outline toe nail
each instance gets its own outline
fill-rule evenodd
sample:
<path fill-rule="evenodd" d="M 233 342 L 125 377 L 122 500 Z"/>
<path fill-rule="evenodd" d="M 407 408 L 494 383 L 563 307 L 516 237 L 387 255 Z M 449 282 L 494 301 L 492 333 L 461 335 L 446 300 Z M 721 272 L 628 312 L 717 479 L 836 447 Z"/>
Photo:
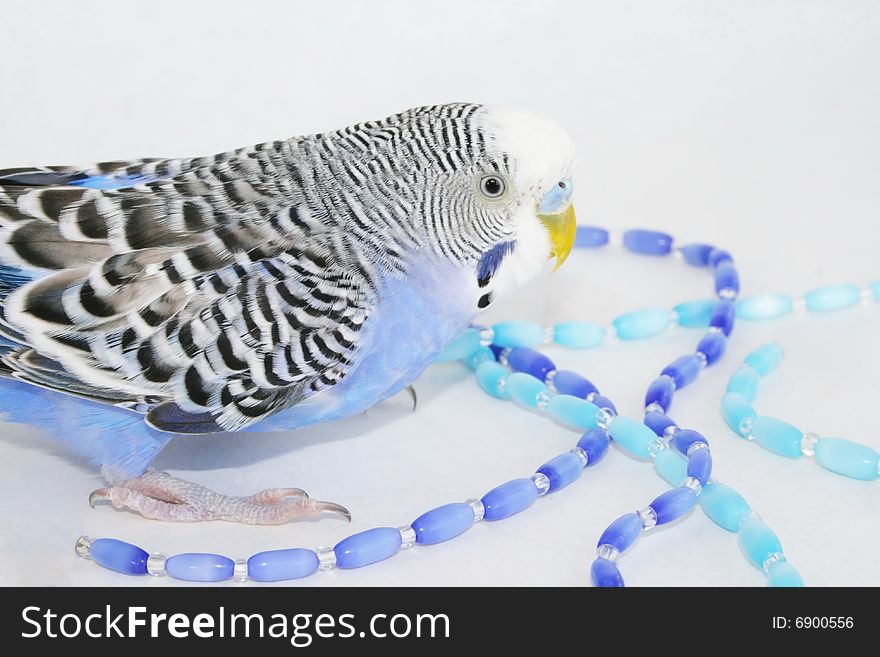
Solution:
<path fill-rule="evenodd" d="M 95 508 L 97 502 L 105 500 L 109 498 L 109 494 L 110 492 L 108 488 L 101 488 L 93 491 L 89 496 L 89 504 L 91 508 Z"/>
<path fill-rule="evenodd" d="M 309 497 L 308 493 L 304 490 L 299 488 L 285 488 L 280 490 L 285 497 L 300 497 L 308 499 Z"/>
<path fill-rule="evenodd" d="M 316 508 L 319 512 L 337 514 L 344 518 L 347 522 L 351 522 L 351 512 L 346 508 L 336 503 L 320 501 L 315 504 Z"/>

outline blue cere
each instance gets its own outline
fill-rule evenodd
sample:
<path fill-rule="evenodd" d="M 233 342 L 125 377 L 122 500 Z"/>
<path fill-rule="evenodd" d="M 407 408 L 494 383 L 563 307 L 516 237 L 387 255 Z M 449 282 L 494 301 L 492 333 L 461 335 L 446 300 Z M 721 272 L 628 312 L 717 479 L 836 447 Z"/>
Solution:
<path fill-rule="evenodd" d="M 312 574 L 318 570 L 319 564 L 319 558 L 313 550 L 302 548 L 291 548 L 278 550 L 266 551 L 255 554 L 248 559 L 247 564 L 248 577 L 253 580 L 266 582 L 298 579 Z"/>
<path fill-rule="evenodd" d="M 149 556 L 147 552 L 136 546 L 126 542 L 110 538 L 99 538 L 92 542 L 89 550 L 90 555 L 95 562 L 104 567 L 118 572 L 130 575 L 142 575 L 147 574 L 146 562 Z"/>
<path fill-rule="evenodd" d="M 544 196 L 538 214 L 553 214 L 565 209 L 571 201 L 573 193 L 573 182 L 569 177 L 560 181 L 549 190 Z"/>

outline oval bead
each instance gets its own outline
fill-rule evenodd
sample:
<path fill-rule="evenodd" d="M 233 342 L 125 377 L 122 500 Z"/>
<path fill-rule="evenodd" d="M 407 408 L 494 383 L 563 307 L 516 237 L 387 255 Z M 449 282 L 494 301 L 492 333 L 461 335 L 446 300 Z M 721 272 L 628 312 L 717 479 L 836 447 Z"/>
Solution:
<path fill-rule="evenodd" d="M 663 436 L 666 431 L 669 427 L 676 427 L 676 422 L 663 413 L 661 413 L 654 411 L 649 411 L 645 413 L 644 424 L 650 428 L 657 436 Z"/>
<path fill-rule="evenodd" d="M 841 475 L 862 480 L 873 480 L 879 478 L 878 464 L 880 460 L 880 452 L 861 444 L 841 438 L 826 438 L 822 437 L 815 445 L 815 460 L 825 468 Z"/>
<path fill-rule="evenodd" d="M 484 507 L 484 520 L 491 521 L 499 520 L 509 517 L 526 509 L 534 503 L 538 496 L 538 491 L 533 481 L 529 478 L 520 478 L 504 483 L 486 493 L 481 500 Z"/>
<path fill-rule="evenodd" d="M 730 263 L 734 262 L 730 253 L 721 249 L 713 248 L 710 252 L 707 259 L 709 266 L 714 268 L 719 266 L 724 263 Z"/>
<path fill-rule="evenodd" d="M 604 456 L 607 452 L 610 442 L 610 438 L 607 432 L 603 429 L 595 429 L 586 432 L 581 438 L 577 444 L 577 446 L 585 451 L 588 458 L 587 467 L 597 464 Z"/>
<path fill-rule="evenodd" d="M 447 345 L 435 359 L 437 362 L 445 362 L 457 360 L 465 358 L 481 348 L 480 338 L 480 333 L 479 329 L 469 328 L 464 330 L 461 334 Z"/>
<path fill-rule="evenodd" d="M 680 455 L 675 451 L 666 449 L 659 452 L 655 455 L 653 463 L 656 470 L 660 476 L 672 486 L 680 487 L 687 476 L 688 462 Z"/>
<path fill-rule="evenodd" d="M 777 536 L 764 522 L 754 517 L 746 517 L 740 527 L 738 539 L 739 544 L 749 560 L 758 568 L 763 570 L 764 562 L 773 554 L 782 552 L 782 546 Z"/>
<path fill-rule="evenodd" d="M 708 442 L 702 434 L 692 429 L 681 429 L 676 431 L 672 439 L 672 442 L 677 451 L 685 456 L 693 443 L 702 443 L 708 446 Z"/>
<path fill-rule="evenodd" d="M 703 486 L 699 500 L 701 506 L 706 514 L 719 526 L 731 532 L 738 532 L 743 519 L 751 512 L 751 508 L 743 497 L 735 490 L 723 484 L 716 482 L 709 482 Z"/>
<path fill-rule="evenodd" d="M 642 520 L 638 513 L 632 512 L 618 518 L 607 527 L 601 536 L 596 547 L 603 545 L 612 545 L 621 553 L 628 549 L 635 541 L 642 531 Z"/>
<path fill-rule="evenodd" d="M 476 370 L 483 362 L 495 362 L 497 355 L 490 347 L 482 346 L 481 347 L 463 359 L 463 360 L 471 369 Z"/>
<path fill-rule="evenodd" d="M 144 575 L 148 573 L 146 565 L 149 554 L 141 548 L 132 544 L 112 538 L 99 538 L 92 541 L 89 551 L 91 558 L 97 563 L 105 568 L 129 575 Z"/>
<path fill-rule="evenodd" d="M 580 458 L 577 454 L 570 452 L 566 452 L 555 457 L 540 467 L 537 472 L 545 475 L 550 480 L 549 492 L 554 492 L 570 484 L 579 478 L 584 469 L 584 465 Z"/>
<path fill-rule="evenodd" d="M 398 552 L 402 543 L 402 538 L 398 529 L 390 527 L 379 527 L 348 536 L 333 547 L 336 558 L 336 567 L 343 569 L 352 569 L 362 567 L 389 558 Z"/>
<path fill-rule="evenodd" d="M 798 428 L 780 419 L 767 416 L 759 416 L 752 421 L 751 434 L 756 442 L 767 449 L 777 454 L 791 458 L 798 458 L 802 456 L 801 445 L 803 434 Z"/>
<path fill-rule="evenodd" d="M 777 367 L 782 361 L 784 354 L 783 348 L 779 344 L 771 342 L 763 345 L 749 354 L 745 359 L 745 363 L 755 369 L 760 376 L 764 376 Z"/>
<path fill-rule="evenodd" d="M 707 365 L 711 365 L 718 361 L 723 355 L 726 349 L 726 338 L 723 333 L 717 332 L 708 332 L 701 340 L 698 344 L 696 351 L 701 353 L 705 356 Z"/>
<path fill-rule="evenodd" d="M 578 226 L 576 230 L 575 241 L 574 246 L 580 248 L 594 248 L 602 246 L 608 243 L 609 237 L 608 231 L 599 227 L 585 226 Z"/>
<path fill-rule="evenodd" d="M 599 558 L 591 564 L 591 580 L 594 587 L 624 587 L 624 581 L 617 564 L 607 559 Z"/>
<path fill-rule="evenodd" d="M 710 253 L 714 250 L 713 246 L 706 244 L 697 243 L 685 245 L 679 249 L 685 262 L 693 266 L 699 267 L 703 267 L 707 266 Z"/>
<path fill-rule="evenodd" d="M 648 308 L 623 314 L 613 320 L 613 325 L 619 337 L 624 340 L 642 339 L 660 334 L 667 328 L 671 320 L 670 313 L 664 309 L 654 308 Z"/>
<path fill-rule="evenodd" d="M 790 295 L 780 294 L 765 294 L 742 299 L 736 305 L 736 317 L 746 320 L 759 320 L 775 318 L 790 313 L 793 307 L 793 300 Z"/>
<path fill-rule="evenodd" d="M 624 247 L 633 252 L 650 255 L 665 255 L 670 253 L 672 247 L 673 239 L 670 235 L 662 232 L 640 229 L 633 229 L 625 232 L 623 236 L 623 241 Z"/>
<path fill-rule="evenodd" d="M 722 262 L 715 267 L 714 271 L 715 289 L 719 296 L 724 295 L 736 296 L 739 292 L 740 288 L 739 276 L 737 271 L 732 262 Z"/>
<path fill-rule="evenodd" d="M 601 326 L 588 322 L 573 321 L 569 322 L 558 323 L 553 326 L 553 334 L 554 342 L 562 346 L 577 349 L 583 349 L 595 347 L 603 342 L 605 334 L 605 329 Z"/>
<path fill-rule="evenodd" d="M 435 544 L 452 539 L 468 530 L 474 523 L 474 509 L 468 504 L 463 502 L 447 504 L 428 511 L 417 518 L 411 525 L 416 535 L 416 543 L 423 545 Z"/>
<path fill-rule="evenodd" d="M 209 553 L 183 553 L 169 557 L 165 563 L 166 573 L 171 577 L 187 581 L 208 582 L 220 581 L 232 578 L 234 570 L 234 560 L 221 555 Z"/>
<path fill-rule="evenodd" d="M 741 436 L 750 435 L 751 425 L 757 416 L 756 412 L 749 402 L 741 395 L 737 393 L 727 393 L 722 398 L 722 416 L 725 421 L 732 430 Z"/>
<path fill-rule="evenodd" d="M 298 579 L 313 574 L 319 568 L 319 560 L 317 554 L 312 550 L 300 548 L 265 551 L 252 555 L 247 562 L 248 577 L 253 580 L 266 582 Z"/>
<path fill-rule="evenodd" d="M 548 357 L 541 353 L 532 349 L 526 348 L 513 348 L 507 355 L 507 365 L 515 372 L 521 372 L 532 376 L 541 381 L 544 381 L 548 373 L 556 369 L 555 364 Z"/>
<path fill-rule="evenodd" d="M 768 576 L 768 586 L 773 587 L 803 587 L 804 585 L 802 578 L 797 571 L 791 564 L 784 560 L 779 560 L 770 565 L 767 572 Z"/>
<path fill-rule="evenodd" d="M 656 498 L 649 504 L 654 510 L 657 517 L 657 525 L 667 524 L 681 517 L 691 509 L 696 503 L 697 497 L 693 490 L 683 486 L 667 491 Z"/>
<path fill-rule="evenodd" d="M 591 393 L 598 393 L 598 390 L 594 384 L 587 379 L 573 371 L 563 370 L 557 370 L 553 377 L 552 382 L 553 388 L 560 394 L 575 396 L 584 399 Z"/>
<path fill-rule="evenodd" d="M 678 304 L 673 309 L 676 314 L 680 326 L 692 328 L 703 328 L 708 327 L 715 307 L 715 300 L 697 300 Z"/>
<path fill-rule="evenodd" d="M 646 393 L 644 403 L 645 407 L 653 404 L 657 404 L 666 410 L 670 407 L 675 391 L 675 386 L 673 380 L 668 377 L 657 377 L 650 385 Z"/>
<path fill-rule="evenodd" d="M 756 399 L 759 387 L 760 375 L 751 365 L 743 365 L 730 377 L 726 390 L 729 393 L 735 393 L 741 396 L 748 401 L 752 402 Z"/>
<path fill-rule="evenodd" d="M 816 288 L 805 295 L 806 308 L 811 311 L 831 311 L 853 306 L 859 303 L 861 294 L 859 286 L 851 284 L 836 284 Z"/>
<path fill-rule="evenodd" d="M 880 281 L 875 281 L 870 284 L 870 288 L 872 293 L 875 300 L 880 301 Z"/>
<path fill-rule="evenodd" d="M 701 485 L 705 486 L 711 476 L 712 466 L 712 459 L 710 449 L 699 449 L 692 453 L 688 459 L 687 472 L 687 476 L 697 479 Z"/>
<path fill-rule="evenodd" d="M 699 358 L 692 354 L 687 354 L 676 359 L 661 371 L 661 376 L 664 375 L 671 377 L 675 383 L 676 389 L 680 389 L 684 387 L 695 380 L 702 368 L 702 364 Z"/>
<path fill-rule="evenodd" d="M 484 391 L 493 396 L 500 399 L 508 399 L 510 395 L 506 385 L 506 379 L 510 374 L 509 370 L 500 364 L 494 361 L 487 361 L 480 364 L 477 368 L 475 373 L 478 384 Z M 504 386 L 500 383 L 505 380 Z"/>
<path fill-rule="evenodd" d="M 538 395 L 541 393 L 549 393 L 547 386 L 539 380 L 528 374 L 515 372 L 508 374 L 506 381 L 506 389 L 514 400 L 523 405 L 531 407 L 537 407 L 538 403 Z"/>
<path fill-rule="evenodd" d="M 729 336 L 732 331 L 735 321 L 735 306 L 733 302 L 729 300 L 721 300 L 716 303 L 710 322 L 710 326 L 721 330 L 725 336 Z"/>
<path fill-rule="evenodd" d="M 565 424 L 585 430 L 598 427 L 598 417 L 600 410 L 596 404 L 574 396 L 561 394 L 552 397 L 546 410 L 555 419 Z"/>
<path fill-rule="evenodd" d="M 492 340 L 493 344 L 506 348 L 525 347 L 532 347 L 541 344 L 545 335 L 544 328 L 539 324 L 534 322 L 521 320 L 514 320 L 497 323 L 492 326 L 493 335 Z"/>
<path fill-rule="evenodd" d="M 645 459 L 650 458 L 649 446 L 656 438 L 655 433 L 641 422 L 624 416 L 616 416 L 612 420 L 607 430 L 615 442 L 627 451 L 640 458 Z"/>

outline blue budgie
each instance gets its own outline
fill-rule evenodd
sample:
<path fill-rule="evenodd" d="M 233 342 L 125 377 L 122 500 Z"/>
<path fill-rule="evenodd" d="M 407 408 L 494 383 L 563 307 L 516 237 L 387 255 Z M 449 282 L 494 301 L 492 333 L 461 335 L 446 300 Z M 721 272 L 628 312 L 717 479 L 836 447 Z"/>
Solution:
<path fill-rule="evenodd" d="M 287 430 L 356 414 L 406 388 L 461 331 L 498 296 L 528 281 L 554 258 L 559 266 L 574 245 L 575 225 L 572 196 L 573 143 L 553 121 L 530 113 L 471 104 L 451 104 L 418 108 L 332 132 L 271 142 L 207 157 L 109 162 L 85 168 L 53 167 L 0 170 L 0 407 L 6 420 L 40 427 L 100 467 L 109 484 L 90 496 L 159 520 L 223 520 L 270 525 L 326 513 L 350 516 L 342 505 L 313 500 L 300 488 L 267 489 L 249 497 L 226 496 L 151 468 L 150 463 L 172 437 L 252 429 Z"/>

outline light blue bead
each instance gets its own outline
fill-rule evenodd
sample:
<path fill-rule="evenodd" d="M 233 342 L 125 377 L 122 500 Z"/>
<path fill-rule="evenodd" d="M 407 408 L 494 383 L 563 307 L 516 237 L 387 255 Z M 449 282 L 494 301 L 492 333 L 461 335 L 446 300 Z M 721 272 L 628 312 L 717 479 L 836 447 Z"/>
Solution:
<path fill-rule="evenodd" d="M 491 521 L 500 520 L 520 512 L 532 505 L 538 496 L 538 491 L 533 481 L 529 478 L 523 478 L 510 481 L 495 488 L 484 495 L 481 500 L 484 506 L 484 520 Z"/>
<path fill-rule="evenodd" d="M 444 350 L 434 359 L 439 362 L 445 362 L 463 359 L 480 349 L 480 331 L 474 328 L 470 328 L 463 331 L 460 335 L 447 345 Z"/>
<path fill-rule="evenodd" d="M 758 415 L 748 400 L 737 393 L 727 393 L 722 398 L 722 416 L 725 421 L 732 430 L 741 436 L 749 435 L 750 430 L 750 425 Z"/>
<path fill-rule="evenodd" d="M 550 394 L 546 385 L 531 375 L 520 372 L 514 372 L 509 375 L 506 381 L 506 388 L 512 398 L 520 404 L 531 407 L 537 407 L 538 403 L 538 395 L 543 392 Z"/>
<path fill-rule="evenodd" d="M 763 570 L 764 562 L 773 554 L 783 552 L 781 544 L 775 533 L 762 521 L 754 517 L 747 517 L 743 521 L 739 531 L 738 542 L 748 559 L 758 568 Z"/>
<path fill-rule="evenodd" d="M 873 480 L 878 478 L 878 462 L 880 462 L 880 453 L 870 447 L 841 438 L 822 438 L 815 444 L 815 458 L 818 463 L 829 470 L 848 477 L 863 480 Z"/>
<path fill-rule="evenodd" d="M 749 365 L 755 369 L 760 376 L 764 376 L 777 367 L 782 361 L 784 354 L 783 348 L 779 344 L 771 342 L 763 345 L 749 354 L 745 359 L 745 364 Z"/>
<path fill-rule="evenodd" d="M 475 370 L 484 362 L 495 362 L 495 354 L 488 346 L 482 346 L 462 360 L 472 369 Z"/>
<path fill-rule="evenodd" d="M 648 308 L 627 313 L 619 316 L 612 321 L 618 335 L 621 339 L 628 340 L 641 339 L 657 335 L 667 328 L 671 320 L 670 313 L 664 309 L 654 308 Z"/>
<path fill-rule="evenodd" d="M 234 569 L 234 561 L 225 556 L 208 553 L 184 553 L 169 557 L 166 561 L 165 568 L 168 575 L 174 578 L 188 581 L 207 582 L 221 581 L 232 578 Z"/>
<path fill-rule="evenodd" d="M 418 517 L 411 525 L 416 535 L 416 543 L 426 545 L 439 543 L 453 538 L 467 531 L 474 524 L 474 510 L 468 503 L 451 503 L 431 510 Z"/>
<path fill-rule="evenodd" d="M 767 416 L 759 416 L 752 421 L 751 434 L 756 442 L 767 449 L 777 454 L 791 458 L 798 458 L 802 456 L 801 445 L 803 434 L 798 428 L 780 419 Z"/>
<path fill-rule="evenodd" d="M 498 346 L 507 348 L 522 347 L 532 347 L 541 344 L 544 338 L 544 328 L 539 324 L 534 322 L 521 320 L 514 320 L 497 323 L 492 326 L 493 334 L 492 342 Z"/>
<path fill-rule="evenodd" d="M 677 316 L 679 325 L 692 328 L 703 328 L 708 327 L 716 304 L 716 300 L 698 300 L 678 304 L 673 309 Z"/>
<path fill-rule="evenodd" d="M 377 527 L 348 537 L 337 543 L 334 549 L 337 567 L 343 569 L 359 568 L 389 558 L 398 552 L 401 546 L 402 538 L 398 529 L 390 527 Z"/>
<path fill-rule="evenodd" d="M 870 284 L 871 291 L 875 300 L 880 301 L 880 281 L 875 281 Z"/>
<path fill-rule="evenodd" d="M 608 428 L 613 440 L 627 451 L 640 458 L 646 459 L 650 458 L 649 446 L 657 437 L 655 433 L 641 422 L 624 416 L 616 416 L 612 420 Z"/>
<path fill-rule="evenodd" d="M 832 311 L 852 306 L 858 304 L 860 300 L 860 290 L 857 285 L 849 284 L 837 284 L 816 288 L 805 295 L 806 308 L 811 311 Z"/>
<path fill-rule="evenodd" d="M 500 382 L 511 374 L 507 368 L 494 361 L 487 361 L 480 364 L 476 370 L 476 378 L 478 383 L 483 390 L 494 397 L 501 399 L 506 399 L 511 396 L 506 386 L 499 387 Z"/>
<path fill-rule="evenodd" d="M 566 347 L 578 349 L 584 349 L 598 346 L 604 339 L 605 333 L 605 329 L 599 325 L 588 322 L 573 321 L 555 324 L 553 328 L 555 343 Z"/>
<path fill-rule="evenodd" d="M 598 415 L 600 411 L 598 406 L 588 401 L 569 395 L 557 395 L 552 397 L 546 410 L 555 419 L 570 426 L 579 428 L 583 430 L 594 429 L 598 427 Z"/>
<path fill-rule="evenodd" d="M 248 559 L 247 565 L 249 578 L 256 581 L 280 581 L 296 579 L 308 576 L 317 571 L 319 564 L 318 555 L 312 550 L 300 548 L 266 551 L 255 554 Z"/>
<path fill-rule="evenodd" d="M 794 567 L 785 560 L 781 560 L 775 562 L 768 567 L 768 587 L 803 587 L 804 585 L 802 578 Z"/>
<path fill-rule="evenodd" d="M 723 484 L 714 481 L 706 484 L 703 488 L 698 500 L 705 513 L 717 524 L 728 531 L 735 532 L 739 531 L 743 519 L 751 512 L 751 508 L 743 497 L 735 490 Z"/>
<path fill-rule="evenodd" d="M 675 451 L 670 449 L 665 449 L 656 454 L 653 463 L 656 470 L 663 479 L 672 486 L 680 486 L 687 475 L 687 461 Z"/>
<path fill-rule="evenodd" d="M 105 568 L 129 575 L 147 575 L 146 563 L 149 556 L 147 552 L 138 546 L 117 539 L 107 538 L 99 538 L 92 541 L 89 551 L 93 560 L 100 565 Z"/>
<path fill-rule="evenodd" d="M 736 314 L 740 319 L 751 320 L 759 320 L 775 318 L 791 312 L 793 305 L 793 300 L 790 295 L 780 294 L 764 294 L 743 299 L 737 302 L 736 307 Z"/>
<path fill-rule="evenodd" d="M 572 452 L 567 452 L 557 456 L 538 468 L 537 472 L 543 474 L 548 477 L 550 485 L 549 492 L 554 492 L 572 483 L 579 478 L 585 467 L 581 458 L 576 454 Z"/>
<path fill-rule="evenodd" d="M 725 390 L 729 393 L 737 393 L 750 402 L 754 401 L 757 395 L 760 380 L 760 376 L 756 370 L 749 365 L 742 365 L 731 377 Z"/>

